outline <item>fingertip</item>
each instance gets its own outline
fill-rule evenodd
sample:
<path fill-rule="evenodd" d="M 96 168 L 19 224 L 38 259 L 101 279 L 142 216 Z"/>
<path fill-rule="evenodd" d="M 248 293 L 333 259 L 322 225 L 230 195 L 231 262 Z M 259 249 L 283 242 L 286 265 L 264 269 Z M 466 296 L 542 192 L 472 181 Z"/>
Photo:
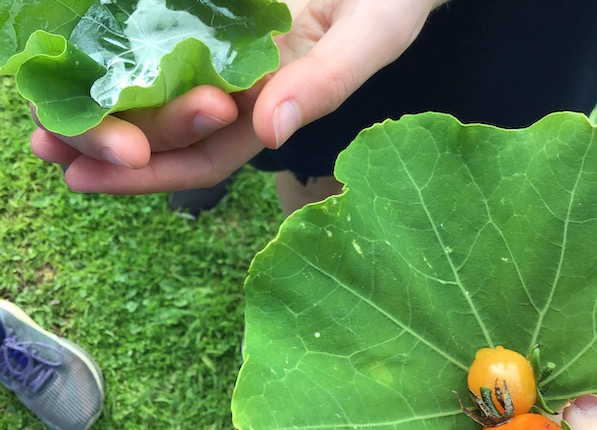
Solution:
<path fill-rule="evenodd" d="M 284 73 L 289 66 L 278 71 L 264 86 L 254 102 L 252 118 L 254 131 L 256 135 L 266 148 L 273 149 L 278 149 L 297 130 L 302 126 L 302 115 L 293 95 L 292 83 L 290 80 L 278 79 L 279 75 Z"/>
<path fill-rule="evenodd" d="M 56 137 L 82 153 L 99 161 L 133 169 L 143 168 L 149 162 L 151 151 L 148 139 L 140 128 L 125 120 L 109 115 L 99 125 L 78 136 L 71 137 L 61 136 Z"/>
<path fill-rule="evenodd" d="M 30 148 L 33 154 L 42 160 L 52 163 L 68 164 L 78 156 L 81 155 L 79 151 L 71 147 L 44 129 L 38 128 L 32 132 L 30 139 Z"/>
<path fill-rule="evenodd" d="M 349 83 L 353 78 L 351 73 L 345 72 L 337 66 L 331 67 L 325 62 L 320 61 L 316 58 L 307 56 L 289 64 L 279 71 L 264 87 L 255 104 L 253 120 L 256 134 L 267 148 L 276 149 L 283 145 L 297 130 L 322 117 L 336 110 L 357 87 L 358 83 Z"/>
<path fill-rule="evenodd" d="M 148 139 L 141 129 L 130 123 L 110 116 L 109 120 L 102 124 L 93 132 L 88 136 L 88 144 L 93 145 L 97 154 L 93 158 L 118 166 L 133 169 L 138 169 L 146 166 L 149 162 L 151 155 L 151 148 Z"/>
<path fill-rule="evenodd" d="M 182 97 L 188 97 L 192 108 L 200 112 L 206 112 L 225 123 L 233 123 L 238 117 L 238 111 L 237 106 L 232 96 L 222 89 L 208 85 L 205 85 L 194 88 Z"/>
<path fill-rule="evenodd" d="M 302 117 L 298 104 L 293 100 L 285 100 L 276 107 L 273 112 L 273 128 L 275 149 L 276 149 L 283 145 L 302 125 Z"/>
<path fill-rule="evenodd" d="M 36 128 L 32 133 L 30 139 L 30 145 L 33 149 L 34 145 L 36 147 L 42 143 L 43 141 L 44 133 L 48 133 L 43 130 L 39 128 Z"/>
<path fill-rule="evenodd" d="M 219 88 L 205 85 L 197 87 L 178 97 L 155 111 L 153 117 L 136 118 L 133 121 L 146 131 L 150 139 L 153 151 L 157 152 L 186 147 L 209 136 L 218 130 L 234 122 L 238 117 L 238 108 L 232 96 Z"/>

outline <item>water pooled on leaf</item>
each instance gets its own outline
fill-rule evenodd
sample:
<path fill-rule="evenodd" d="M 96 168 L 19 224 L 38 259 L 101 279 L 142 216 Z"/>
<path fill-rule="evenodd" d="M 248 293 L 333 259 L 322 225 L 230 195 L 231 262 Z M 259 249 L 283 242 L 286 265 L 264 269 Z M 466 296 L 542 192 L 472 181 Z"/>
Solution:
<path fill-rule="evenodd" d="M 159 75 L 162 57 L 171 52 L 178 43 L 190 38 L 200 40 L 210 49 L 214 68 L 220 73 L 234 59 L 234 53 L 231 49 L 231 42 L 217 39 L 216 29 L 206 24 L 190 12 L 182 10 L 172 10 L 167 7 L 165 0 L 140 0 L 133 10 L 129 10 L 115 1 L 104 1 L 91 7 L 75 28 L 69 40 L 108 70 L 106 74 L 95 82 L 91 89 L 91 97 L 103 107 L 113 107 L 117 102 L 122 89 L 131 86 L 150 87 Z"/>

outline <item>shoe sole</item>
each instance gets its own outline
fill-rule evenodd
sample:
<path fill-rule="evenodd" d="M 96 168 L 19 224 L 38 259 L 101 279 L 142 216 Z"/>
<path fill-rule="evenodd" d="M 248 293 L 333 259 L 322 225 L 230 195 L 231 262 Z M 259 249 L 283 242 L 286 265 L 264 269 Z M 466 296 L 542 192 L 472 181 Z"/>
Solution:
<path fill-rule="evenodd" d="M 102 404 L 104 399 L 105 387 L 105 381 L 98 365 L 89 355 L 86 351 L 74 343 L 64 338 L 58 336 L 44 329 L 29 317 L 23 310 L 13 303 L 2 299 L 0 299 L 0 309 L 6 311 L 25 324 L 30 326 L 37 331 L 57 342 L 63 347 L 78 356 L 87 366 L 90 370 L 100 390 L 101 394 Z M 100 410 L 93 422 L 100 416 L 102 411 Z"/>

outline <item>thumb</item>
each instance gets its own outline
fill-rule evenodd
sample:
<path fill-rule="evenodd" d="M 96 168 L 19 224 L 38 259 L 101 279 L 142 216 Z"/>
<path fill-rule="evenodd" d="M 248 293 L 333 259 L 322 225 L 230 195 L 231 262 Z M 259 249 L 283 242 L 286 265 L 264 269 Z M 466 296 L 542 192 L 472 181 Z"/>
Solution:
<path fill-rule="evenodd" d="M 418 35 L 431 9 L 430 2 L 418 0 L 387 1 L 383 0 L 346 2 L 314 2 L 315 6 L 309 7 L 296 18 L 292 32 L 277 39 L 284 65 L 263 87 L 255 103 L 253 120 L 255 131 L 260 140 L 268 147 L 274 149 L 279 147 L 298 129 L 334 111 L 372 75 L 399 57 Z M 327 10 L 314 10 L 321 4 L 328 5 Z M 328 4 L 337 4 L 333 8 Z"/>
<path fill-rule="evenodd" d="M 597 426 L 597 396 L 591 395 L 584 395 L 579 397 L 574 401 L 564 410 L 563 417 L 573 430 L 594 430 Z"/>

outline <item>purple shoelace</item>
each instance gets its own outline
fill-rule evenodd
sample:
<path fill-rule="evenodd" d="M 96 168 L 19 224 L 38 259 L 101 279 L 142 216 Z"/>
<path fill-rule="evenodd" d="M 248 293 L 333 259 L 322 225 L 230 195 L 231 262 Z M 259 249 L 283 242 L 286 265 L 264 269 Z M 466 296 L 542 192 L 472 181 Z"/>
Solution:
<path fill-rule="evenodd" d="M 40 342 L 28 341 L 19 342 L 16 338 L 13 333 L 8 332 L 1 341 L 0 346 L 0 372 L 4 378 L 16 381 L 27 389 L 31 395 L 38 393 L 53 375 L 56 367 L 59 367 L 62 363 L 62 354 L 56 347 L 46 344 Z M 40 350 L 50 351 L 56 358 L 55 360 L 45 358 L 39 355 Z"/>

